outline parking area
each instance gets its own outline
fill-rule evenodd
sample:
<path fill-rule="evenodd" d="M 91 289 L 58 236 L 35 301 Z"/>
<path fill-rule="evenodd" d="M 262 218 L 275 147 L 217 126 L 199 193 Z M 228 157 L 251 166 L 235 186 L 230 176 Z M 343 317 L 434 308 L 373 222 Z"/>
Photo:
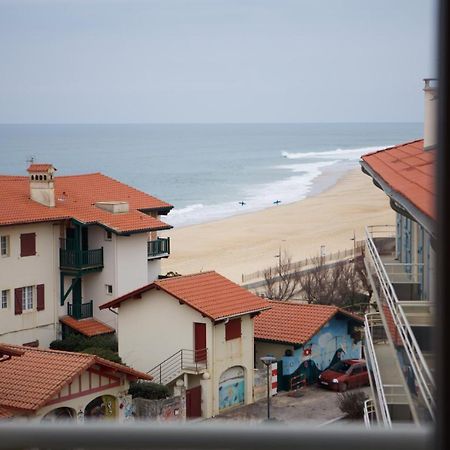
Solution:
<path fill-rule="evenodd" d="M 342 418 L 343 414 L 340 410 L 337 404 L 337 393 L 335 392 L 312 385 L 302 388 L 298 397 L 291 396 L 289 392 L 281 392 L 271 398 L 271 417 L 279 421 L 288 422 L 313 422 L 318 425 L 322 425 L 335 419 Z M 257 422 L 264 421 L 267 417 L 267 402 L 265 398 L 255 403 L 236 408 L 222 414 L 211 420 L 231 420 Z M 370 387 L 358 388 L 369 396 L 370 394 Z"/>

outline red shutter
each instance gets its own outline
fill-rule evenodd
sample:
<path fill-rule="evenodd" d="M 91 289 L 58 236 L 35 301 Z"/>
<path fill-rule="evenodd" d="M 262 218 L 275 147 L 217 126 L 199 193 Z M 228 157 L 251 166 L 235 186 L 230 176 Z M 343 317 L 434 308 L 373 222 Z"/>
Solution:
<path fill-rule="evenodd" d="M 15 315 L 19 315 L 22 314 L 22 288 L 16 288 L 15 291 Z"/>
<path fill-rule="evenodd" d="M 20 235 L 21 245 L 21 252 L 20 257 L 32 256 L 36 254 L 36 234 L 34 233 L 25 233 L 27 234 L 22 234 Z"/>
<path fill-rule="evenodd" d="M 44 310 L 45 306 L 45 293 L 44 284 L 39 284 L 41 285 L 37 285 L 37 311 L 39 311 Z"/>
<path fill-rule="evenodd" d="M 226 323 L 225 326 L 225 336 L 226 340 L 230 340 L 238 338 L 242 337 L 241 336 L 241 320 L 242 319 L 238 318 L 237 319 L 233 319 Z"/>

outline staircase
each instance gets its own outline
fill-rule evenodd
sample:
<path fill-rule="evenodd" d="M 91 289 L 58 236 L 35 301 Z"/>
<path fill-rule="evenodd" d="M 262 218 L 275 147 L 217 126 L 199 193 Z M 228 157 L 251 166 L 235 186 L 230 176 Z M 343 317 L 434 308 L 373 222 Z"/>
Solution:
<path fill-rule="evenodd" d="M 181 349 L 153 368 L 149 371 L 147 373 L 153 377 L 153 381 L 161 384 L 166 385 L 177 378 L 184 373 L 195 374 L 199 374 L 205 372 L 207 368 L 207 348 L 198 350 Z"/>

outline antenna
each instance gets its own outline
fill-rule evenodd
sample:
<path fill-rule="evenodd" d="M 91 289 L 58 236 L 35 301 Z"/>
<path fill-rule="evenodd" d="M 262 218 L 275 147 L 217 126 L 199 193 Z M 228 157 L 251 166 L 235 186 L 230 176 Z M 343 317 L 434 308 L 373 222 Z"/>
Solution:
<path fill-rule="evenodd" d="M 34 155 L 30 155 L 26 161 L 27 163 L 32 164 L 33 164 L 35 160 L 35 156 Z"/>

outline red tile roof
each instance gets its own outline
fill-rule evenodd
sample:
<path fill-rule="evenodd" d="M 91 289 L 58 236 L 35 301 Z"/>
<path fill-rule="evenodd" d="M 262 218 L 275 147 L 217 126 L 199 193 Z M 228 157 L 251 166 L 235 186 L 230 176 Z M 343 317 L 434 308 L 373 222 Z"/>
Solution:
<path fill-rule="evenodd" d="M 68 326 L 74 330 L 84 335 L 89 337 L 98 335 L 103 334 L 111 333 L 115 331 L 114 329 L 103 323 L 93 318 L 78 320 L 75 319 L 70 316 L 64 316 L 59 318 L 60 322 Z"/>
<path fill-rule="evenodd" d="M 0 406 L 0 420 L 3 419 L 8 419 L 14 417 L 14 415 L 13 411 L 7 408 Z"/>
<path fill-rule="evenodd" d="M 362 324 L 363 320 L 361 317 L 347 312 L 335 306 L 297 303 L 282 301 L 268 301 L 272 309 L 262 312 L 255 320 L 254 335 L 256 339 L 295 344 L 303 344 L 313 337 L 329 320 L 339 313 L 344 315 Z"/>
<path fill-rule="evenodd" d="M 137 232 L 151 230 L 169 229 L 171 226 L 141 211 L 153 210 L 166 212 L 171 209 L 172 205 L 99 173 L 81 175 L 54 177 L 56 207 L 48 207 L 30 199 L 29 182 L 28 177 L 14 176 L 0 176 L 0 190 L 2 198 L 0 205 L 0 226 L 25 223 L 54 221 L 74 218 L 78 221 L 87 224 L 93 224 L 97 223 L 119 233 Z M 104 201 L 124 201 L 129 203 L 129 212 L 115 214 L 99 208 L 94 203 Z"/>
<path fill-rule="evenodd" d="M 267 301 L 251 293 L 218 273 L 211 271 L 183 276 L 173 277 L 162 279 L 126 294 L 112 301 L 100 306 L 100 309 L 119 306 L 124 301 L 134 298 L 139 298 L 141 294 L 152 289 L 161 289 L 206 316 L 214 320 L 262 311 L 270 307 Z"/>
<path fill-rule="evenodd" d="M 45 172 L 52 168 L 55 170 L 57 170 L 53 168 L 53 165 L 51 164 L 39 163 L 41 164 L 32 164 L 28 167 L 27 171 L 31 173 L 34 172 Z"/>
<path fill-rule="evenodd" d="M 418 140 L 379 151 L 362 156 L 362 160 L 386 183 L 395 191 L 400 194 L 408 200 L 423 213 L 435 220 L 435 164 L 436 150 L 424 151 L 423 140 Z"/>
<path fill-rule="evenodd" d="M 91 366 L 98 365 L 126 375 L 134 379 L 153 379 L 149 375 L 135 370 L 121 364 L 114 363 L 94 355 L 25 347 L 5 345 L 13 349 L 21 349 L 25 353 L 20 357 L 11 359 L 0 364 L 0 407 L 23 410 L 31 412 L 37 410 L 43 406 L 62 390 L 64 386 L 70 383 L 73 379 Z"/>
<path fill-rule="evenodd" d="M 16 356 L 21 356 L 23 353 L 23 351 L 18 349 L 13 349 L 6 346 L 2 344 L 0 344 L 0 361 L 3 356 L 9 357 Z"/>

